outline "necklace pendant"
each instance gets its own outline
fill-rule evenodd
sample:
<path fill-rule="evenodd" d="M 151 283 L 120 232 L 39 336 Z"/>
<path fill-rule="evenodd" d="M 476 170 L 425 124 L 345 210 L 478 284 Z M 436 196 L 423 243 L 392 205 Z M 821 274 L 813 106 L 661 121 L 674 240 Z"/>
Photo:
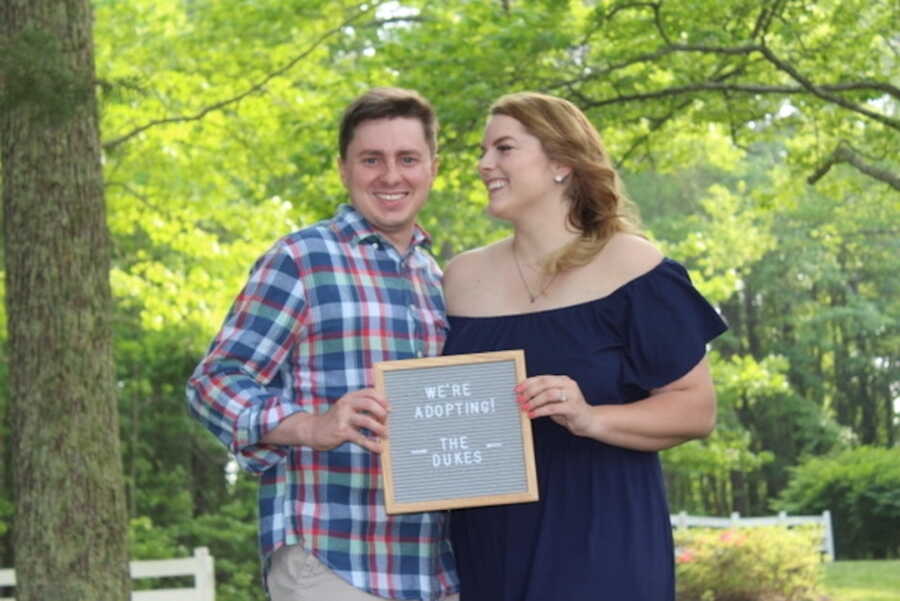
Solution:
<path fill-rule="evenodd" d="M 537 294 L 533 294 L 521 267 L 515 247 L 515 239 L 513 239 L 512 246 L 512 253 L 517 272 L 532 305 L 536 302 L 537 298 L 545 294 L 555 279 L 557 274 L 555 272 L 543 288 L 539 288 Z M 538 283 L 540 285 L 540 279 Z"/>

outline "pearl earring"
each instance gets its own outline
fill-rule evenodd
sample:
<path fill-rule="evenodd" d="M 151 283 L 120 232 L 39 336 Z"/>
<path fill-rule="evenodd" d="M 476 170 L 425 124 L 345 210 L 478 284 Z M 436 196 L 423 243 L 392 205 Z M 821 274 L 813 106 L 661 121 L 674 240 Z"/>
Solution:
<path fill-rule="evenodd" d="M 566 176 L 562 175 L 558 175 L 553 178 L 556 183 L 561 184 L 566 178 Z"/>

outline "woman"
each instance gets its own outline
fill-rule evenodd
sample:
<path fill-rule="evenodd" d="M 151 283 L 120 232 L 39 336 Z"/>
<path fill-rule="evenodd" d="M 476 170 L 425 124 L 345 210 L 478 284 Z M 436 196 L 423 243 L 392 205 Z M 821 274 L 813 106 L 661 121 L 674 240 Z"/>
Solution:
<path fill-rule="evenodd" d="M 524 348 L 529 377 L 515 389 L 520 407 L 532 418 L 540 502 L 453 511 L 450 530 L 462 582 L 461 601 L 558 601 L 596 599 L 619 601 L 665 601 L 674 599 L 673 544 L 658 451 L 710 433 L 715 423 L 715 395 L 705 355 L 706 343 L 726 330 L 724 322 L 692 286 L 683 267 L 664 256 L 641 236 L 599 135 L 584 115 L 568 101 L 532 92 L 503 96 L 491 107 L 478 170 L 489 194 L 488 213 L 513 224 L 513 236 L 458 256 L 446 267 L 444 284 L 451 327 L 444 354 L 455 354 Z"/>

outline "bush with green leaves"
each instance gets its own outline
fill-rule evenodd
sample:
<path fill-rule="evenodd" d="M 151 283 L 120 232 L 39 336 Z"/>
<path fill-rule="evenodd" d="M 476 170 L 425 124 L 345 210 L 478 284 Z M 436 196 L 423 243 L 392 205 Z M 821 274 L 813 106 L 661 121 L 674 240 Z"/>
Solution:
<path fill-rule="evenodd" d="M 264 601 L 265 595 L 262 585 L 257 540 L 257 523 L 255 498 L 256 484 L 254 477 L 240 472 L 234 483 L 229 485 L 229 493 L 213 511 L 196 515 L 182 515 L 180 520 L 170 519 L 169 524 L 157 524 L 148 516 L 133 518 L 130 523 L 130 555 L 132 560 L 183 558 L 191 556 L 195 547 L 207 547 L 214 560 L 217 601 Z M 149 578 L 132 581 L 135 590 L 191 586 L 192 578 L 187 577 Z"/>
<path fill-rule="evenodd" d="M 780 526 L 759 526 L 723 530 L 699 528 L 682 529 L 675 532 L 676 550 L 677 601 L 813 601 L 821 598 L 819 587 L 821 568 L 820 546 L 822 533 L 821 528 L 815 526 L 791 528 Z"/>
<path fill-rule="evenodd" d="M 880 448 L 863 446 L 828 457 L 813 458 L 794 468 L 788 487 L 783 491 L 774 507 L 792 514 L 807 514 L 820 513 L 826 509 L 831 511 L 837 557 L 843 559 L 877 559 L 900 557 L 900 447 Z"/>

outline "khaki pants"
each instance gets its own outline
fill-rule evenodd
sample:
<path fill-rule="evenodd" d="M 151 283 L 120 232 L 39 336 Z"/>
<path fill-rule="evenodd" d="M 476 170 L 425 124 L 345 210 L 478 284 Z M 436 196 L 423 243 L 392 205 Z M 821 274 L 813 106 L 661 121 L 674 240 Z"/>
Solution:
<path fill-rule="evenodd" d="M 312 554 L 308 552 L 300 545 L 281 546 L 272 556 L 267 579 L 267 584 L 272 601 L 391 601 L 386 599 L 372 595 L 354 587 L 335 574 Z M 441 601 L 458 601 L 459 596 L 454 594 Z"/>

